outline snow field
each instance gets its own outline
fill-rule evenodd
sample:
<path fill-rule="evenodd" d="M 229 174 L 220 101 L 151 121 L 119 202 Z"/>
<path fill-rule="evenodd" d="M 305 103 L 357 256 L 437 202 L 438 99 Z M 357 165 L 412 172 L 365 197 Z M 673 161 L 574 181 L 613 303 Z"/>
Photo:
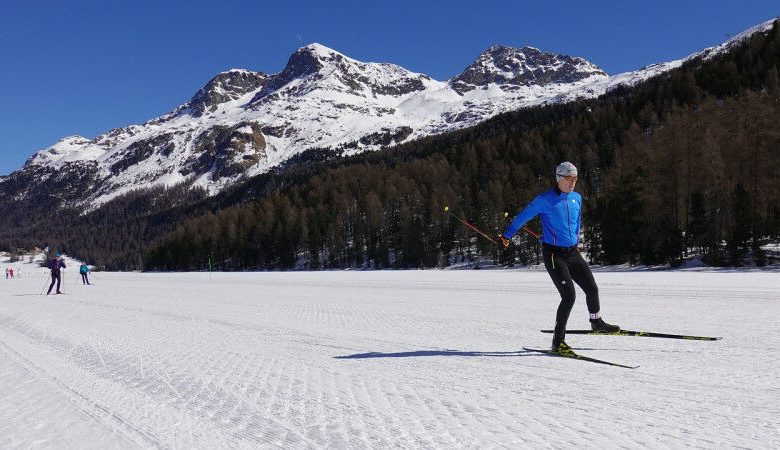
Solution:
<path fill-rule="evenodd" d="M 142 274 L 136 273 L 94 273 L 92 286 L 83 286 L 69 264 L 64 295 L 39 296 L 48 272 L 42 268 L 18 280 L 0 280 L 0 349 L 0 447 L 116 448 L 149 447 L 423 448 L 601 447 L 730 447 L 777 448 L 780 442 L 777 424 L 780 400 L 777 354 L 778 276 L 776 272 L 681 271 L 596 272 L 604 318 L 627 329 L 724 337 L 716 342 L 604 336 L 569 336 L 567 342 L 582 354 L 642 367 L 631 370 L 528 353 L 522 347 L 548 347 L 552 336 L 538 331 L 552 326 L 559 297 L 545 272 L 536 270 Z M 569 328 L 588 327 L 584 295 L 579 291 Z"/>

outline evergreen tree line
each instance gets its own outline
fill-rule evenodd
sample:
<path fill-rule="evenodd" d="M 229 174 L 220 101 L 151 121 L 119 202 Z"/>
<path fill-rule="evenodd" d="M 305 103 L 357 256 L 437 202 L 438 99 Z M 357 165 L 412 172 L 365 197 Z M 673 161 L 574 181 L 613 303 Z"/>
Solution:
<path fill-rule="evenodd" d="M 416 268 L 442 266 L 486 256 L 499 263 L 528 262 L 536 256 L 536 243 L 523 237 L 509 253 L 499 254 L 491 242 L 480 238 L 442 210 L 444 205 L 493 234 L 506 226 L 505 210 L 512 215 L 553 182 L 552 169 L 561 160 L 571 160 L 581 168 L 578 189 L 586 199 L 586 237 L 591 259 L 601 263 L 677 264 L 693 249 L 714 264 L 741 264 L 749 255 L 762 265 L 761 243 L 780 234 L 777 187 L 780 108 L 776 67 L 780 58 L 780 42 L 776 26 L 770 33 L 756 35 L 734 52 L 705 61 L 693 61 L 676 70 L 633 89 L 620 89 L 599 100 L 539 108 L 505 115 L 467 131 L 402 146 L 399 151 L 383 152 L 335 168 L 260 200 L 238 205 L 186 222 L 151 248 L 145 260 L 148 269 L 193 270 L 212 264 L 223 270 L 368 267 Z"/>
<path fill-rule="evenodd" d="M 50 248 L 49 253 L 61 252 L 106 270 L 139 270 L 143 268 L 143 252 L 147 245 L 162 234 L 172 230 L 178 222 L 201 215 L 205 207 L 199 206 L 205 197 L 204 191 L 182 185 L 171 188 L 158 187 L 130 192 L 113 200 L 99 209 L 83 214 L 71 208 L 61 207 L 62 201 L 53 193 L 47 193 L 33 198 L 26 202 L 17 202 L 10 208 L 4 208 L 3 223 L 0 229 L 0 247 L 15 253 L 30 253 L 35 249 Z"/>

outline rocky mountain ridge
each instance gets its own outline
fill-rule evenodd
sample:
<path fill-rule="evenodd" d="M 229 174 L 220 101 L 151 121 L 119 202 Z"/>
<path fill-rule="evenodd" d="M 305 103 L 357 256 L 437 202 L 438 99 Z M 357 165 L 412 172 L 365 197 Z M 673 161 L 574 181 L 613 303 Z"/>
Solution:
<path fill-rule="evenodd" d="M 771 26 L 770 20 L 717 47 L 674 61 L 611 77 L 586 59 L 544 52 L 531 47 L 515 48 L 497 45 L 485 51 L 459 75 L 442 82 L 393 64 L 360 62 L 319 44 L 306 45 L 291 55 L 285 69 L 272 75 L 237 68 L 218 74 L 186 102 L 169 113 L 139 125 L 112 130 L 93 139 L 76 136 L 67 137 L 32 156 L 22 169 L 0 179 L 0 188 L 8 198 L 22 199 L 43 191 L 67 206 L 94 208 L 130 190 L 155 186 L 188 183 L 214 193 L 228 186 L 281 165 L 310 149 L 326 149 L 345 155 L 387 147 L 418 138 L 472 126 L 498 114 L 530 106 L 597 97 L 620 84 L 633 84 L 676 67 L 693 57 L 706 57 L 728 48 L 730 42 Z"/>

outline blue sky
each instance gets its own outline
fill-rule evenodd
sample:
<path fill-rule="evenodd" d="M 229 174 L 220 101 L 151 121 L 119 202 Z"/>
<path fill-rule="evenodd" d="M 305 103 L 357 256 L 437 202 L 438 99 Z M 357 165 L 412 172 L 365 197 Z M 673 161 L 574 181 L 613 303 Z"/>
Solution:
<path fill-rule="evenodd" d="M 689 0 L 641 2 L 627 1 L 470 1 L 454 0 L 334 1 L 188 0 L 73 0 L 0 0 L 0 169 L 2 175 L 21 168 L 28 156 L 68 135 L 79 135 L 92 138 L 109 130 L 143 122 L 170 111 L 187 100 L 217 73 L 235 67 L 275 74 L 283 68 L 290 54 L 302 46 L 316 41 L 361 61 L 390 62 L 441 80 L 457 75 L 490 45 L 533 46 L 547 51 L 584 57 L 612 74 L 633 70 L 649 64 L 676 59 L 724 41 L 747 28 L 780 15 L 780 1 L 709 1 Z"/>

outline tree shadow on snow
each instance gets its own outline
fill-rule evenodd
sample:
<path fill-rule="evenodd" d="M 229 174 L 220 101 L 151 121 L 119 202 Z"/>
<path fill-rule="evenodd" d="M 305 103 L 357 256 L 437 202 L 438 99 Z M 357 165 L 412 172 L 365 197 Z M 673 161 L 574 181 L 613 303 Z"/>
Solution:
<path fill-rule="evenodd" d="M 398 352 L 394 353 L 372 352 L 340 356 L 335 356 L 334 359 L 358 359 L 381 358 L 427 357 L 434 356 L 450 356 L 473 357 L 501 357 L 524 356 L 528 356 L 535 353 L 523 350 L 515 351 L 489 351 L 485 352 L 481 351 L 434 350 L 417 350 L 419 351 Z"/>

